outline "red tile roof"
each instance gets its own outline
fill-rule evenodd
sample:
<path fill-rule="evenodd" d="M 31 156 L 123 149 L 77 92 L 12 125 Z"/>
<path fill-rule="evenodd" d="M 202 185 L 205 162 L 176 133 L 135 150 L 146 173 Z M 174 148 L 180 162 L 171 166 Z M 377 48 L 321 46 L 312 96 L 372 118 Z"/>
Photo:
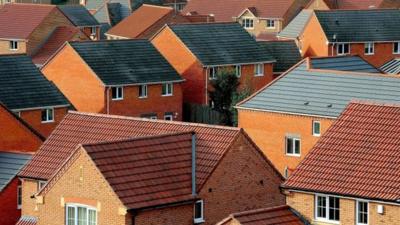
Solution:
<path fill-rule="evenodd" d="M 351 102 L 341 115 L 321 138 L 287 181 L 282 185 L 285 189 L 304 190 L 312 192 L 325 193 L 389 201 L 395 201 L 400 199 L 400 117 L 400 106 L 357 102 Z"/>
<path fill-rule="evenodd" d="M 220 225 L 231 224 L 230 221 L 235 220 L 241 225 L 303 225 L 308 224 L 304 219 L 299 216 L 299 214 L 292 209 L 286 205 L 274 207 L 269 208 L 259 209 L 237 213 L 232 214 L 226 219 L 216 225 Z"/>
<path fill-rule="evenodd" d="M 295 0 L 231 0 L 190 0 L 182 12 L 183 14 L 192 13 L 203 15 L 207 15 L 214 14 L 216 22 L 223 22 L 232 21 L 234 17 L 238 17 L 245 9 L 252 8 L 256 10 L 257 17 L 268 18 L 283 18 L 289 8 Z"/>
<path fill-rule="evenodd" d="M 168 134 L 179 132 L 192 131 L 196 132 L 197 138 L 197 167 L 196 171 L 199 187 L 204 183 L 237 135 L 240 133 L 240 129 L 217 126 L 158 120 L 150 120 L 138 118 L 86 113 L 69 112 L 56 128 L 34 156 L 29 164 L 20 172 L 19 176 L 28 178 L 32 178 L 48 180 L 62 164 L 66 161 L 78 144 L 85 143 L 91 143 L 103 141 L 113 141 L 136 137 L 141 137 L 153 135 Z"/>
<path fill-rule="evenodd" d="M 11 4 L 5 4 L 0 7 L 0 38 L 17 39 L 27 39 L 34 30 L 46 17 L 52 10 L 57 10 L 56 6 L 52 5 L 30 4 L 18 4 L 15 3 Z"/>
<path fill-rule="evenodd" d="M 37 223 L 37 219 L 36 217 L 28 216 L 21 216 L 21 217 L 16 224 L 17 225 L 36 225 Z"/>
<path fill-rule="evenodd" d="M 84 145 L 82 146 L 86 151 L 125 206 L 130 209 L 136 209 L 191 200 L 195 197 L 192 193 L 192 138 L 193 132 L 179 133 L 130 139 L 121 141 Z"/>

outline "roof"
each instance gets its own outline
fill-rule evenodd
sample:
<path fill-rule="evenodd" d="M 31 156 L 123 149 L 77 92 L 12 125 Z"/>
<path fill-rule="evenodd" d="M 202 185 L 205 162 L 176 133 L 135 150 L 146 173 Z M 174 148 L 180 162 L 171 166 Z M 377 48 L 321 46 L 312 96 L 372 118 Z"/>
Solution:
<path fill-rule="evenodd" d="M 0 7 L 0 38 L 17 39 L 27 39 L 37 26 L 41 24 L 42 22 L 56 7 L 52 5 L 32 4 L 12 4 L 5 4 Z"/>
<path fill-rule="evenodd" d="M 85 145 L 82 146 L 86 151 L 124 205 L 129 209 L 137 209 L 154 206 L 186 201 L 194 199 L 195 195 L 192 195 L 192 138 L 193 132 L 186 132 L 144 137 L 119 141 Z"/>
<path fill-rule="evenodd" d="M 351 71 L 357 72 L 374 73 L 381 73 L 378 69 L 360 57 L 355 55 L 356 56 L 345 56 L 325 57 L 321 57 L 311 58 L 310 61 L 311 68 L 318 69 L 330 70 Z"/>
<path fill-rule="evenodd" d="M 400 198 L 400 142 L 397 138 L 400 134 L 399 124 L 400 112 L 400 105 L 395 105 L 366 102 L 351 102 L 338 119 L 319 140 L 310 152 L 282 187 L 290 189 L 332 194 L 384 201 L 398 202 Z"/>
<path fill-rule="evenodd" d="M 356 99 L 361 99 L 375 101 L 380 101 L 396 103 L 400 101 L 400 78 L 392 76 L 378 74 L 325 70 L 307 69 L 307 64 L 305 59 L 297 65 L 261 90 L 242 102 L 238 104 L 239 108 L 294 114 L 307 115 L 331 118 L 337 118 L 351 100 Z"/>
<path fill-rule="evenodd" d="M 15 110 L 33 108 L 39 108 L 55 106 L 69 106 L 70 104 L 63 94 L 58 90 L 56 86 L 45 78 L 45 77 L 33 63 L 29 57 L 25 55 L 4 55 L 0 57 L 0 100 L 8 109 Z"/>
<path fill-rule="evenodd" d="M 231 224 L 229 223 L 232 219 L 236 220 L 238 225 L 306 225 L 310 224 L 305 220 L 293 209 L 286 205 L 281 205 L 283 206 L 278 206 L 266 208 L 251 210 L 232 214 L 226 219 L 216 225 L 220 225 Z"/>
<path fill-rule="evenodd" d="M 380 67 L 381 68 L 379 69 L 388 74 L 400 74 L 400 58 L 394 58 L 386 63 Z"/>
<path fill-rule="evenodd" d="M 275 73 L 276 72 L 283 72 L 287 70 L 300 61 L 301 61 L 302 57 L 301 58 L 300 52 L 295 42 L 296 41 L 260 41 L 262 42 L 258 42 L 260 46 L 272 56 L 276 61 L 273 68 Z"/>
<path fill-rule="evenodd" d="M 302 33 L 309 20 L 313 14 L 313 10 L 302 10 L 297 16 L 293 18 L 293 20 L 277 35 L 280 37 L 291 38 L 295 39 L 299 37 Z"/>
<path fill-rule="evenodd" d="M 385 0 L 324 0 L 327 5 L 332 9 L 344 9 L 348 10 L 355 9 L 361 10 L 359 9 L 364 9 L 379 8 L 384 1 Z"/>
<path fill-rule="evenodd" d="M 178 24 L 168 25 L 179 38 L 201 62 L 205 66 L 225 65 L 254 63 L 261 62 L 271 62 L 275 60 L 266 52 L 261 49 L 255 40 L 251 37 L 249 33 L 242 28 L 240 24 L 236 23 L 201 23 L 199 24 Z"/>
<path fill-rule="evenodd" d="M 0 192 L 14 179 L 21 169 L 31 158 L 31 154 L 27 154 L 10 152 L 6 152 L 0 151 Z"/>
<path fill-rule="evenodd" d="M 32 216 L 30 216 L 22 215 L 19 219 L 17 223 L 15 224 L 18 225 L 36 225 L 37 223 L 37 218 Z"/>
<path fill-rule="evenodd" d="M 266 18 L 283 18 L 288 10 L 294 2 L 294 0 L 245 0 L 247 1 L 239 0 L 190 0 L 187 4 L 183 10 L 183 14 L 192 13 L 203 15 L 208 15 L 213 14 L 215 17 L 215 21 L 220 22 L 227 22 L 232 21 L 234 17 L 238 17 L 245 9 L 252 8 L 256 10 L 257 17 Z"/>
<path fill-rule="evenodd" d="M 182 81 L 182 79 L 179 75 L 167 61 L 148 40 L 135 39 L 137 40 L 116 40 L 98 41 L 94 42 L 90 41 L 82 42 L 71 42 L 69 43 L 86 63 L 102 81 L 105 85 L 127 85 L 145 83 L 156 83 L 176 81 Z"/>
<path fill-rule="evenodd" d="M 84 6 L 80 5 L 61 5 L 57 6 L 60 10 L 74 25 L 79 27 L 90 26 L 100 26 L 99 22 L 93 17 L 93 16 Z"/>
<path fill-rule="evenodd" d="M 158 120 L 150 120 L 137 118 L 97 114 L 70 112 L 64 118 L 41 147 L 32 159 L 30 163 L 18 174 L 23 177 L 47 180 L 51 177 L 56 170 L 61 166 L 74 150 L 78 144 L 85 143 L 91 143 L 105 141 L 114 141 L 137 137 L 142 137 L 154 135 L 169 134 L 180 132 L 188 132 L 195 131 L 197 138 L 197 165 L 196 172 L 198 185 L 200 188 L 224 154 L 240 132 L 240 129 L 234 128 L 179 122 Z"/>
<path fill-rule="evenodd" d="M 397 29 L 400 22 L 400 11 L 396 9 L 376 9 L 372 10 L 340 10 L 318 11 L 314 12 L 327 38 L 331 42 L 347 42 L 386 41 L 396 41 L 400 40 L 400 30 Z"/>

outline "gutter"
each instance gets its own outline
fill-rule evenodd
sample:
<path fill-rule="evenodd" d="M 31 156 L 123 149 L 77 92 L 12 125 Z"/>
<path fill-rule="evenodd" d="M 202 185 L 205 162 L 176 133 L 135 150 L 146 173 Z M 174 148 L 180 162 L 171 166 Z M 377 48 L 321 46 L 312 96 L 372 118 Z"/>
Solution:
<path fill-rule="evenodd" d="M 192 132 L 192 165 L 192 196 L 196 196 L 196 136 L 195 132 Z"/>

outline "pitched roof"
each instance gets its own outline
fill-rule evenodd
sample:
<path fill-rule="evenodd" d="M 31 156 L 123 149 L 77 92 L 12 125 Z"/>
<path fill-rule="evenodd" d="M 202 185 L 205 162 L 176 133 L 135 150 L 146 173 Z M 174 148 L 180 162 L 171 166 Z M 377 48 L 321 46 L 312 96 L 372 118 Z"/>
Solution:
<path fill-rule="evenodd" d="M 167 61 L 148 40 L 143 40 L 138 39 L 134 40 L 113 40 L 101 41 L 71 42 L 69 43 L 80 56 L 102 81 L 107 85 L 126 85 L 144 83 L 157 83 L 175 81 L 182 81 L 182 79 L 179 75 Z"/>
<path fill-rule="evenodd" d="M 302 10 L 278 35 L 278 37 L 290 38 L 295 39 L 299 37 L 302 33 L 309 20 L 312 16 L 314 11 L 310 10 Z"/>
<path fill-rule="evenodd" d="M 27 39 L 37 26 L 41 24 L 42 22 L 56 7 L 52 5 L 32 4 L 14 4 L 5 4 L 0 7 L 0 38 L 17 39 Z"/>
<path fill-rule="evenodd" d="M 283 72 L 287 70 L 300 61 L 301 61 L 302 57 L 301 58 L 300 52 L 295 42 L 293 41 L 260 41 L 262 42 L 258 42 L 260 46 L 272 56 L 276 61 L 273 68 L 275 73 L 276 72 Z"/>
<path fill-rule="evenodd" d="M 314 192 L 325 193 L 370 199 L 396 202 L 400 201 L 400 142 L 398 138 L 400 134 L 400 105 L 394 105 L 363 102 L 351 102 L 341 115 L 321 138 L 287 181 L 283 184 L 284 188 L 299 190 L 306 190 Z"/>
<path fill-rule="evenodd" d="M 208 66 L 224 65 L 241 64 L 263 62 L 271 62 L 275 60 L 266 52 L 261 49 L 255 40 L 251 37 L 249 33 L 242 28 L 240 24 L 236 23 L 202 23 L 198 24 L 178 24 L 168 25 L 179 38 L 202 63 L 203 65 Z"/>
<path fill-rule="evenodd" d="M 190 0 L 187 4 L 183 10 L 183 14 L 192 13 L 203 15 L 208 15 L 213 14 L 215 17 L 215 21 L 220 22 L 227 22 L 232 21 L 234 17 L 238 17 L 244 10 L 248 8 L 252 8 L 256 9 L 257 17 L 266 18 L 283 18 L 291 5 L 294 3 L 294 0 L 245 0 L 247 1 L 239 0 Z"/>
<path fill-rule="evenodd" d="M 386 63 L 380 67 L 381 68 L 379 69 L 388 74 L 400 74 L 400 58 L 394 58 Z"/>
<path fill-rule="evenodd" d="M 37 223 L 37 217 L 22 215 L 16 224 L 17 225 L 36 225 Z"/>
<path fill-rule="evenodd" d="M 385 0 L 324 0 L 327 5 L 332 9 L 343 9 L 347 10 L 356 9 L 361 10 L 359 9 L 364 9 L 379 8 L 384 1 Z"/>
<path fill-rule="evenodd" d="M 129 209 L 136 209 L 191 200 L 195 197 L 192 193 L 192 138 L 193 132 L 184 132 L 164 135 L 143 137 L 119 141 L 94 144 L 86 144 L 82 146 L 86 151 L 124 205 Z"/>
<path fill-rule="evenodd" d="M 71 154 L 78 144 L 83 143 L 90 143 L 104 141 L 113 141 L 136 137 L 143 137 L 153 135 L 168 134 L 182 132 L 194 131 L 197 136 L 197 166 L 196 171 L 199 187 L 203 184 L 212 171 L 229 147 L 239 133 L 241 129 L 207 125 L 146 119 L 96 114 L 69 112 L 56 128 L 34 156 L 29 164 L 20 172 L 19 176 L 48 180 L 53 174 Z"/>
<path fill-rule="evenodd" d="M 11 110 L 34 108 L 39 108 L 53 106 L 69 106 L 70 104 L 61 92 L 57 89 L 55 85 L 46 79 L 45 77 L 33 63 L 29 57 L 25 55 L 4 55 L 0 57 L 0 101 Z"/>
<path fill-rule="evenodd" d="M 310 58 L 310 67 L 316 69 L 332 70 L 347 71 L 361 72 L 370 73 L 381 73 L 378 69 L 360 57 L 355 55 L 356 56 L 344 56 L 324 57 L 320 57 Z"/>
<path fill-rule="evenodd" d="M 10 152 L 6 152 L 0 151 L 0 192 L 13 180 L 22 168 L 31 158 L 31 154 Z"/>
<path fill-rule="evenodd" d="M 316 16 L 327 38 L 331 42 L 352 42 L 381 41 L 396 41 L 400 40 L 400 30 L 397 29 L 400 22 L 400 11 L 396 9 L 375 9 L 373 10 L 339 10 L 315 11 Z"/>
<path fill-rule="evenodd" d="M 368 73 L 350 72 L 327 70 L 308 69 L 305 59 L 297 65 L 261 90 L 237 105 L 240 108 L 252 109 L 293 114 L 318 116 L 332 118 L 337 118 L 351 100 L 358 99 L 389 102 L 396 103 L 400 101 L 400 78 L 398 77 Z"/>
<path fill-rule="evenodd" d="M 99 23 L 93 16 L 84 6 L 80 5 L 61 5 L 57 6 L 60 10 L 74 25 L 79 27 L 86 26 L 97 26 L 101 25 Z"/>

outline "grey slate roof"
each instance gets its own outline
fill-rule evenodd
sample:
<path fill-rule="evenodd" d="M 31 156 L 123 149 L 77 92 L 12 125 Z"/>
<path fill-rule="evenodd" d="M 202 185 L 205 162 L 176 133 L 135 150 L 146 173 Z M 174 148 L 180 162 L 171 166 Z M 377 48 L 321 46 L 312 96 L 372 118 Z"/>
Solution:
<path fill-rule="evenodd" d="M 205 66 L 227 65 L 274 61 L 274 59 L 266 52 L 261 49 L 255 40 L 251 37 L 249 33 L 243 29 L 239 23 L 205 23 L 195 24 L 174 24 L 169 26 L 180 39 L 201 62 Z"/>
<path fill-rule="evenodd" d="M 399 27 L 400 21 L 400 10 L 394 9 L 376 9 L 372 10 L 343 10 L 321 11 L 315 11 L 315 14 L 326 36 L 330 42 L 355 42 L 378 41 L 396 41 L 400 40 L 400 31 Z M 334 39 L 334 35 L 336 35 L 336 40 Z"/>
<path fill-rule="evenodd" d="M 347 71 L 361 72 L 370 73 L 381 73 L 379 70 L 358 56 L 335 56 L 337 57 L 310 58 L 311 68 L 318 69 L 332 70 Z"/>
<path fill-rule="evenodd" d="M 121 20 L 126 17 L 130 15 L 132 10 L 131 7 L 131 0 L 107 0 L 109 1 L 103 0 L 88 0 L 85 7 L 89 10 L 93 10 L 97 11 L 92 15 L 101 23 L 107 23 L 111 25 L 112 26 L 116 24 L 112 24 L 115 19 L 115 18 L 119 18 L 119 20 Z"/>
<path fill-rule="evenodd" d="M 59 5 L 58 7 L 69 20 L 76 26 L 97 26 L 101 25 L 99 23 L 93 16 L 84 6 L 80 5 Z"/>
<path fill-rule="evenodd" d="M 298 48 L 295 42 L 293 41 L 260 41 L 262 42 L 258 42 L 260 46 L 272 56 L 276 61 L 276 62 L 273 67 L 275 73 L 276 72 L 283 72 L 287 70 L 300 61 L 301 61 L 302 57 L 301 56 Z"/>
<path fill-rule="evenodd" d="M 279 37 L 292 38 L 294 39 L 299 37 L 302 33 L 306 25 L 311 17 L 313 12 L 310 10 L 303 10 L 277 35 Z"/>
<path fill-rule="evenodd" d="M 285 75 L 283 75 L 268 86 L 249 99 L 239 104 L 238 107 L 293 114 L 311 115 L 337 118 L 351 100 L 366 100 L 393 103 L 400 103 L 400 78 L 393 77 L 382 75 L 364 74 L 347 72 L 340 72 L 311 70 L 307 70 L 306 62 L 303 62 Z"/>
<path fill-rule="evenodd" d="M 32 156 L 29 154 L 25 154 L 6 152 L 0 152 L 0 193 L 7 185 L 18 173 L 26 163 L 30 160 Z"/>
<path fill-rule="evenodd" d="M 384 73 L 391 74 L 400 74 L 400 58 L 395 58 L 386 63 L 382 66 L 380 68 Z"/>
<path fill-rule="evenodd" d="M 33 63 L 29 57 L 24 55 L 4 55 L 0 57 L 0 100 L 5 106 L 11 110 L 33 108 L 39 108 L 53 106 L 69 106 L 70 104 L 64 96 L 52 82 L 48 81 L 45 77 Z"/>
<path fill-rule="evenodd" d="M 70 44 L 75 50 L 103 82 L 105 85 L 128 85 L 144 83 L 156 83 L 176 81 L 180 81 L 184 80 L 180 76 L 161 54 L 156 49 L 148 40 L 136 39 L 134 40 L 118 40 L 98 41 L 94 42 L 90 41 L 84 42 L 70 42 Z"/>

